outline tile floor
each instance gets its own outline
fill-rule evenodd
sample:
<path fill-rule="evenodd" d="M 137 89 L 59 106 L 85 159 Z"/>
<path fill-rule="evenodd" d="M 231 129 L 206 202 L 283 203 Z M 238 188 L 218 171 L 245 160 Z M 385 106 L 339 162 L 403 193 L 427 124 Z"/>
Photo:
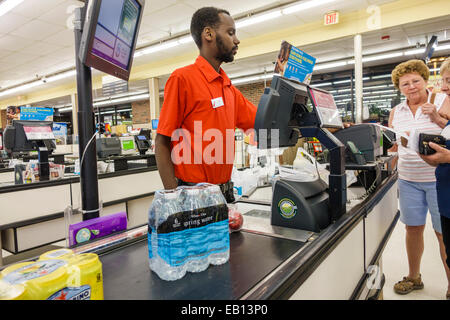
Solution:
<path fill-rule="evenodd" d="M 406 295 L 402 295 L 396 294 L 393 290 L 394 284 L 399 281 L 408 274 L 408 268 L 405 244 L 405 229 L 404 224 L 399 220 L 385 249 L 382 257 L 384 273 L 386 281 L 383 291 L 384 300 L 445 300 L 445 296 L 447 288 L 447 281 L 445 272 L 442 261 L 440 257 L 438 242 L 431 224 L 430 214 L 428 217 L 424 234 L 424 252 L 422 257 L 421 268 L 422 279 L 425 287 L 421 290 L 416 290 Z"/>

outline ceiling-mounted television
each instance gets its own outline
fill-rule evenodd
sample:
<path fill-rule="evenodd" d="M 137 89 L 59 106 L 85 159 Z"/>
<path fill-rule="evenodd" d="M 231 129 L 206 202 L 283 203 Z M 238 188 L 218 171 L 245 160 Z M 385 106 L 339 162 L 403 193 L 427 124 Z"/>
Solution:
<path fill-rule="evenodd" d="M 132 64 L 138 33 L 146 0 L 89 0 L 87 6 L 86 14 L 80 46 L 79 56 L 81 61 L 88 66 L 124 80 L 128 81 Z"/>

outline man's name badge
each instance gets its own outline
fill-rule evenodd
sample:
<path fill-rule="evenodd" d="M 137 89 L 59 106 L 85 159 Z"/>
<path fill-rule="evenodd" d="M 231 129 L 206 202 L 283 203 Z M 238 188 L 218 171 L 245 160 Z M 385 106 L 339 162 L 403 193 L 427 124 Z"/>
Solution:
<path fill-rule="evenodd" d="M 212 105 L 214 109 L 220 107 L 224 105 L 223 98 L 221 97 L 219 97 L 211 100 L 212 104 Z"/>

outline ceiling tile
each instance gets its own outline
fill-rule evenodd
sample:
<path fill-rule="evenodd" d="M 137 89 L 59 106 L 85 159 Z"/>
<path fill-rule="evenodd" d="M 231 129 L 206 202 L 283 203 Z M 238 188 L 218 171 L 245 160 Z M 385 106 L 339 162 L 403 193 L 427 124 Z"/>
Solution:
<path fill-rule="evenodd" d="M 37 40 L 42 40 L 64 29 L 63 27 L 48 23 L 43 21 L 37 20 L 33 20 L 18 28 L 10 33 L 12 35 L 19 36 L 25 38 Z"/>
<path fill-rule="evenodd" d="M 32 39 L 28 39 L 20 37 L 9 35 L 5 35 L 7 36 L 0 37 L 0 48 L 7 49 L 7 50 L 16 51 L 20 50 L 25 47 L 31 45 L 36 41 Z"/>
<path fill-rule="evenodd" d="M 53 8 L 61 3 L 65 2 L 67 0 L 26 0 L 12 10 L 11 13 L 18 14 L 25 17 L 35 18 L 49 11 Z"/>
<path fill-rule="evenodd" d="M 63 46 L 74 46 L 75 42 L 75 38 L 74 31 L 66 28 L 61 31 L 53 35 L 42 40 L 42 42 Z"/>
<path fill-rule="evenodd" d="M 0 19 L 0 29 L 3 34 L 7 34 L 19 28 L 27 23 L 32 20 L 32 19 L 28 17 L 24 17 L 20 15 L 12 13 L 7 13 L 9 14 L 3 15 Z"/>
<path fill-rule="evenodd" d="M 44 56 L 51 53 L 57 52 L 63 48 L 65 48 L 64 47 L 48 43 L 44 43 L 40 41 L 36 41 L 30 45 L 26 47 L 21 49 L 20 51 L 24 53 L 37 55 L 38 56 Z"/>
<path fill-rule="evenodd" d="M 147 16 L 149 14 L 166 8 L 175 4 L 180 1 L 174 0 L 166 0 L 164 1 L 146 1 L 146 4 L 145 4 L 143 16 Z"/>
<path fill-rule="evenodd" d="M 39 20 L 54 24 L 65 27 L 72 28 L 73 24 L 72 22 L 74 17 L 74 12 L 75 8 L 83 6 L 83 3 L 77 0 L 67 0 L 57 5 L 50 9 L 50 10 L 39 15 Z"/>

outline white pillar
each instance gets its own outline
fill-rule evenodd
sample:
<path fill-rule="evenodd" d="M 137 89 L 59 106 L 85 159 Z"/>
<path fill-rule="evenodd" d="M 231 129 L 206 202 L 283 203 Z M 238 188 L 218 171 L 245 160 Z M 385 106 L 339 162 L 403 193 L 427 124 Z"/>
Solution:
<path fill-rule="evenodd" d="M 356 104 L 355 123 L 362 123 L 363 117 L 363 75 L 362 52 L 362 38 L 360 34 L 356 34 L 354 38 L 355 74 L 355 100 Z"/>

